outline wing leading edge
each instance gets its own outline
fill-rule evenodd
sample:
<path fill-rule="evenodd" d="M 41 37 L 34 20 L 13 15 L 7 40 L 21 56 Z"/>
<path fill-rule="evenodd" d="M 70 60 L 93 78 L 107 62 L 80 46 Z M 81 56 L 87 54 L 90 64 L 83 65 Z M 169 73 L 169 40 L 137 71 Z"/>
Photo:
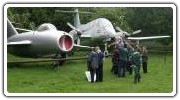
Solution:
<path fill-rule="evenodd" d="M 30 46 L 31 45 L 31 41 L 27 40 L 23 40 L 23 41 L 9 42 L 8 41 L 7 46 L 10 47 L 23 46 Z"/>
<path fill-rule="evenodd" d="M 133 40 L 143 40 L 152 39 L 165 38 L 169 38 L 171 36 L 151 36 L 149 37 L 129 37 L 126 39 Z"/>
<path fill-rule="evenodd" d="M 80 45 L 74 44 L 75 47 L 84 48 L 89 48 L 90 49 L 94 47 Z"/>

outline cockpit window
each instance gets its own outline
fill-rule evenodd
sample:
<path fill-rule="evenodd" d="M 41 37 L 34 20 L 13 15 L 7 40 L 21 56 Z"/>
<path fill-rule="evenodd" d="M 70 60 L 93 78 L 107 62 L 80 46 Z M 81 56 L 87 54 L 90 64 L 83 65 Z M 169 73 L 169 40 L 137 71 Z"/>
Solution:
<path fill-rule="evenodd" d="M 38 31 L 43 31 L 52 30 L 56 30 L 56 28 L 53 24 L 47 23 L 40 25 L 37 30 Z"/>

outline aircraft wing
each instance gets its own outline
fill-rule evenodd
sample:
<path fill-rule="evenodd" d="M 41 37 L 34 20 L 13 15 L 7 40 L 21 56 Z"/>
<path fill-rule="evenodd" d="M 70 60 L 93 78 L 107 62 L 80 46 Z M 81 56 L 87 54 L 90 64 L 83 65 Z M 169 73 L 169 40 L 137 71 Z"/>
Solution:
<path fill-rule="evenodd" d="M 86 46 L 85 46 L 74 44 L 75 47 L 86 48 L 92 48 L 94 47 Z"/>
<path fill-rule="evenodd" d="M 31 32 L 33 30 L 24 29 L 20 28 L 16 28 L 14 29 L 27 32 Z"/>
<path fill-rule="evenodd" d="M 27 46 L 31 45 L 31 41 L 27 40 L 23 40 L 23 41 L 9 42 L 7 44 L 8 47 L 19 46 Z"/>
<path fill-rule="evenodd" d="M 81 38 L 92 38 L 93 36 L 89 34 L 83 35 L 85 34 L 81 35 Z"/>
<path fill-rule="evenodd" d="M 133 40 L 143 40 L 152 39 L 165 38 L 169 38 L 171 36 L 151 36 L 149 37 L 129 37 L 126 39 Z"/>

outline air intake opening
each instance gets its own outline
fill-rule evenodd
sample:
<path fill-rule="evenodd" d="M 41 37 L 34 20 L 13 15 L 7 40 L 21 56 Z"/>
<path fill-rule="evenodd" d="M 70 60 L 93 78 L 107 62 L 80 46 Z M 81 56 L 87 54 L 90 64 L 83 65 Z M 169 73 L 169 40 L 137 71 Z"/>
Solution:
<path fill-rule="evenodd" d="M 73 39 L 68 35 L 64 35 L 60 37 L 59 42 L 59 46 L 61 50 L 66 52 L 70 51 L 73 47 Z"/>

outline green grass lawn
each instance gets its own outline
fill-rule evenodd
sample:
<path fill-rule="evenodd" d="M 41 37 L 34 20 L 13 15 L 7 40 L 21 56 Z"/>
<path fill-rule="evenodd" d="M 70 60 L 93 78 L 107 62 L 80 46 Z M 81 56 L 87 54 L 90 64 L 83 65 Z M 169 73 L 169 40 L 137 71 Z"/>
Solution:
<path fill-rule="evenodd" d="M 142 73 L 142 67 L 141 70 L 142 81 L 138 84 L 133 84 L 133 75 L 128 75 L 128 73 L 126 73 L 126 77 L 124 78 L 118 78 L 115 76 L 110 72 L 111 66 L 111 59 L 110 57 L 105 59 L 104 66 L 104 81 L 101 83 L 90 83 L 86 80 L 85 73 L 85 72 L 87 68 L 86 64 L 86 60 L 71 61 L 67 61 L 65 65 L 54 70 L 50 70 L 49 67 L 52 64 L 49 62 L 44 63 L 14 64 L 8 64 L 7 73 L 7 91 L 10 93 L 171 93 L 173 90 L 173 67 L 177 67 L 173 65 L 173 59 L 172 54 L 168 54 L 166 57 L 166 63 L 164 63 L 164 60 L 162 55 L 158 54 L 153 54 L 149 56 L 148 70 L 147 74 Z M 15 59 L 17 58 L 10 55 L 8 55 L 8 59 Z"/>

